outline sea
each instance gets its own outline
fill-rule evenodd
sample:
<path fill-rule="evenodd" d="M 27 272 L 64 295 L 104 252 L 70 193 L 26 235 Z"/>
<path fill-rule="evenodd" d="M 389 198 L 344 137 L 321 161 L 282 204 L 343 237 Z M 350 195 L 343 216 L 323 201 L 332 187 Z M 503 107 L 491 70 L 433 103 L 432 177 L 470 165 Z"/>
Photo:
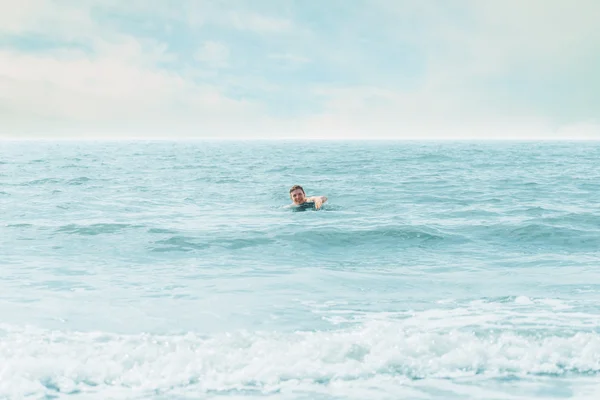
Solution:
<path fill-rule="evenodd" d="M 406 141 L 139 141 L 0 141 L 0 399 L 600 399 L 600 142 Z M 321 210 L 290 208 L 289 188 L 301 184 L 307 195 L 323 195 L 329 198 Z"/>

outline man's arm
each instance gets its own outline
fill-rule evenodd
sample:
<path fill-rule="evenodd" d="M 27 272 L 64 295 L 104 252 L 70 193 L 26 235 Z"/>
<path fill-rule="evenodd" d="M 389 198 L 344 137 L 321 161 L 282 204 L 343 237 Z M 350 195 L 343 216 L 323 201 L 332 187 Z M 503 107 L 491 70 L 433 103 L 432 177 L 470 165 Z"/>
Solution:
<path fill-rule="evenodd" d="M 327 201 L 327 197 L 325 196 L 312 196 L 307 198 L 307 201 L 311 201 L 315 203 L 315 208 L 318 209 Z"/>

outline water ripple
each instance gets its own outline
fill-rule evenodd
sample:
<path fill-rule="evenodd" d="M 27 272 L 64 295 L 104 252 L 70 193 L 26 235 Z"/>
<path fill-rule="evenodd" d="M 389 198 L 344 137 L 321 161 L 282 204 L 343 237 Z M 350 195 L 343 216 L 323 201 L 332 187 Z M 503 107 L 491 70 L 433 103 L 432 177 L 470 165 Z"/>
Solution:
<path fill-rule="evenodd" d="M 215 142 L 28 142 L 3 144 L 0 180 L 0 316 L 0 398 L 60 398 L 71 394 L 93 398 L 175 398 L 252 396 L 270 398 L 503 398 L 592 397 L 599 390 L 600 333 L 598 307 L 600 300 L 600 206 L 597 201 L 600 145 L 591 143 Z M 329 199 L 323 209 L 299 213 L 289 208 L 288 188 L 301 183 L 309 195 L 326 195 Z"/>
<path fill-rule="evenodd" d="M 92 235 L 111 234 L 116 233 L 124 229 L 134 227 L 135 225 L 120 223 L 96 223 L 98 224 L 84 225 L 72 224 L 64 225 L 60 227 L 55 231 L 58 233 L 62 233 L 80 235 Z"/>

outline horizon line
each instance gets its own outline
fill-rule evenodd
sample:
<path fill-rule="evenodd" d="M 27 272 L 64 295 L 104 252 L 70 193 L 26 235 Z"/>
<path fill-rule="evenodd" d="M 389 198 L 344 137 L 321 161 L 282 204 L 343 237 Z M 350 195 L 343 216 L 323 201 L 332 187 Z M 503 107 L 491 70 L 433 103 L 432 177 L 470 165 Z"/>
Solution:
<path fill-rule="evenodd" d="M 0 142 L 232 142 L 236 141 L 241 142 L 257 141 L 270 142 L 289 142 L 293 141 L 300 142 L 384 142 L 595 142 L 600 141 L 600 137 L 596 138 L 576 138 L 554 137 L 510 138 L 482 138 L 457 137 L 409 138 L 364 137 L 345 138 L 285 137 L 281 138 L 265 137 L 233 137 L 229 138 L 217 137 L 129 137 L 120 138 L 116 137 L 27 137 L 20 138 L 12 137 L 4 137 L 0 135 Z"/>

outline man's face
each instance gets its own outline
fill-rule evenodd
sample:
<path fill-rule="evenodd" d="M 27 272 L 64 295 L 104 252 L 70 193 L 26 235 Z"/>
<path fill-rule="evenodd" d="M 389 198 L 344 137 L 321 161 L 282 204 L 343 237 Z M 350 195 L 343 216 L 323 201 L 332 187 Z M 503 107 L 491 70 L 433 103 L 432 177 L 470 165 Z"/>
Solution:
<path fill-rule="evenodd" d="M 295 204 L 301 204 L 305 202 L 305 194 L 302 189 L 298 189 L 300 188 L 296 189 L 290 193 L 290 196 L 294 203 Z"/>

